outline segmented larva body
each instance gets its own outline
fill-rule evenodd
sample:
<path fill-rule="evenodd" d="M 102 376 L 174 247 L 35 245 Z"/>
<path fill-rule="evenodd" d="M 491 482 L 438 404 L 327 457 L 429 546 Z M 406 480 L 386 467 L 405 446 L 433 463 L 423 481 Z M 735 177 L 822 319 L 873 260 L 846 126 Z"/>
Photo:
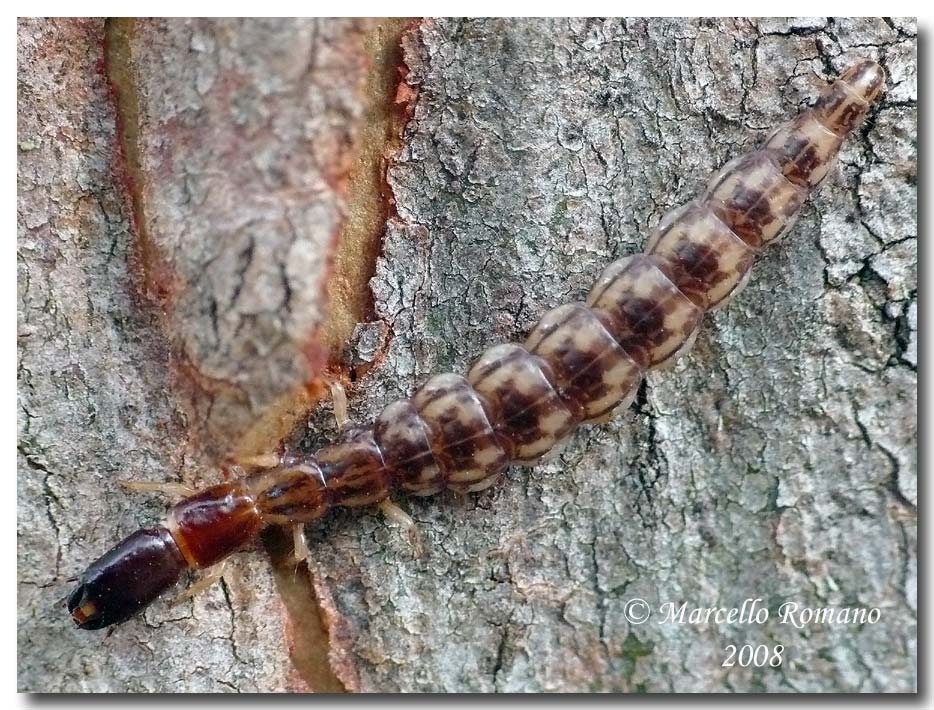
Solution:
<path fill-rule="evenodd" d="M 339 441 L 301 458 L 289 456 L 278 467 L 210 488 L 174 506 L 165 528 L 138 532 L 89 568 L 68 604 L 76 620 L 83 628 L 98 628 L 125 619 L 174 583 L 184 569 L 209 567 L 252 540 L 264 526 L 307 523 L 322 517 L 332 506 L 368 506 L 386 499 L 394 489 L 421 496 L 449 489 L 470 493 L 487 489 L 511 463 L 533 464 L 569 437 L 578 425 L 604 421 L 631 402 L 646 371 L 667 364 L 691 347 L 705 312 L 723 304 L 743 287 L 758 253 L 789 229 L 810 191 L 828 174 L 845 136 L 855 128 L 884 87 L 884 70 L 865 59 L 852 66 L 826 90 L 814 106 L 775 131 L 758 149 L 731 162 L 711 179 L 702 197 L 667 214 L 648 239 L 645 253 L 616 260 L 600 276 L 585 302 L 557 307 L 544 315 L 522 344 L 496 345 L 485 352 L 464 375 L 434 375 L 409 398 L 390 403 L 369 427 L 351 427 Z"/>

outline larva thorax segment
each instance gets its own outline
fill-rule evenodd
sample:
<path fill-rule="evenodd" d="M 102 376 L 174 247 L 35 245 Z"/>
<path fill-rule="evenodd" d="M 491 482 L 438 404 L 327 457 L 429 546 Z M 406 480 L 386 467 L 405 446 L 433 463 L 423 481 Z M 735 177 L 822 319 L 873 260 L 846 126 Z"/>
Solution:
<path fill-rule="evenodd" d="M 251 476 L 247 480 L 257 508 L 264 523 L 270 525 L 306 524 L 320 518 L 326 513 L 331 504 L 330 493 L 321 468 L 313 457 L 297 457 L 292 455 L 278 467 Z"/>
<path fill-rule="evenodd" d="M 174 582 L 185 569 L 208 566 L 246 544 L 263 526 L 305 523 L 321 518 L 331 506 L 363 506 L 381 502 L 396 488 L 413 495 L 429 495 L 448 489 L 471 493 L 491 486 L 511 462 L 532 464 L 564 441 L 578 424 L 602 421 L 630 403 L 645 372 L 669 363 L 691 347 L 705 312 L 726 302 L 744 286 L 756 254 L 790 227 L 808 194 L 827 175 L 845 135 L 854 129 L 883 88 L 884 72 L 876 63 L 863 59 L 844 73 L 809 110 L 775 131 L 760 148 L 729 163 L 710 182 L 702 197 L 665 215 L 648 240 L 646 253 L 623 258 L 606 267 L 584 303 L 559 306 L 544 315 L 523 344 L 495 345 L 476 361 L 465 377 L 448 373 L 432 377 L 410 398 L 387 405 L 371 427 L 350 427 L 340 440 L 311 455 L 287 455 L 278 467 L 205 490 L 175 506 L 165 529 L 137 532 L 91 566 L 68 602 L 78 625 L 92 629 L 124 620 Z"/>
<path fill-rule="evenodd" d="M 166 525 L 191 568 L 198 569 L 211 566 L 252 541 L 258 535 L 264 524 L 261 511 L 257 507 L 255 497 L 250 488 L 249 479 L 239 479 L 210 487 L 178 503 L 171 511 Z"/>

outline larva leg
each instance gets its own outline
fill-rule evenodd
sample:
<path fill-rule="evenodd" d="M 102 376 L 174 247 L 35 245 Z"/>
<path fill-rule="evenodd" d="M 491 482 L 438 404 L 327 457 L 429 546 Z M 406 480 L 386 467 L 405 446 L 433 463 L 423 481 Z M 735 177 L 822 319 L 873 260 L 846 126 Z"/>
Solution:
<path fill-rule="evenodd" d="M 333 405 L 333 412 L 338 428 L 342 430 L 347 428 L 350 422 L 346 392 L 340 381 L 336 379 L 330 379 L 328 383 Z"/>
<path fill-rule="evenodd" d="M 222 579 L 226 562 L 223 561 L 206 571 L 202 577 L 174 599 L 172 603 L 177 604 L 194 597 L 206 590 L 214 584 Z"/>
<path fill-rule="evenodd" d="M 296 524 L 292 526 L 293 544 L 293 559 L 297 565 L 305 562 L 308 558 L 310 553 L 305 536 L 304 524 Z"/>
<path fill-rule="evenodd" d="M 280 464 L 281 460 L 280 456 L 273 452 L 272 452 L 236 459 L 236 463 L 248 470 L 252 469 L 257 470 L 264 470 L 274 468 Z"/>
<path fill-rule="evenodd" d="M 168 482 L 136 481 L 119 480 L 116 483 L 126 490 L 138 493 L 156 492 L 171 497 L 187 497 L 194 494 L 196 490 L 182 483 Z"/>
<path fill-rule="evenodd" d="M 424 551 L 421 536 L 418 531 L 416 522 L 400 507 L 387 498 L 379 504 L 379 509 L 388 521 L 400 527 L 407 533 L 410 542 L 417 556 L 421 557 Z"/>
<path fill-rule="evenodd" d="M 197 489 L 182 483 L 173 482 L 135 481 L 121 479 L 116 482 L 126 490 L 137 493 L 159 493 L 171 498 L 186 498 L 195 494 Z M 280 456 L 274 452 L 236 459 L 231 470 L 235 477 L 238 477 L 247 471 L 257 471 L 270 469 L 280 465 Z"/>

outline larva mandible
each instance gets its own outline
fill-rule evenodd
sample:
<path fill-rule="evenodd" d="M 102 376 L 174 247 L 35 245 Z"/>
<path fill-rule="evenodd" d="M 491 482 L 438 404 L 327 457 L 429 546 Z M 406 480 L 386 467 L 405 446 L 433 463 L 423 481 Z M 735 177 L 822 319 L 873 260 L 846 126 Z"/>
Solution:
<path fill-rule="evenodd" d="M 649 237 L 645 253 L 619 259 L 605 269 L 584 303 L 563 305 L 545 314 L 523 344 L 501 344 L 488 349 L 463 376 L 448 373 L 431 377 L 411 398 L 389 404 L 370 427 L 350 427 L 342 439 L 310 455 L 284 454 L 275 466 L 201 491 L 173 506 L 164 527 L 135 532 L 88 567 L 66 603 L 77 626 L 95 630 L 124 621 L 176 584 L 184 571 L 212 566 L 252 541 L 265 526 L 303 524 L 319 519 L 333 506 L 366 506 L 386 500 L 394 488 L 423 497 L 447 489 L 476 492 L 490 487 L 510 464 L 534 464 L 582 424 L 599 423 L 630 403 L 645 372 L 673 360 L 691 347 L 705 311 L 722 305 L 743 287 L 757 253 L 789 229 L 809 193 L 826 177 L 845 137 L 859 124 L 884 87 L 884 70 L 875 62 L 860 59 L 825 90 L 815 105 L 772 133 L 757 150 L 733 160 L 711 179 L 703 196 L 667 214 Z"/>

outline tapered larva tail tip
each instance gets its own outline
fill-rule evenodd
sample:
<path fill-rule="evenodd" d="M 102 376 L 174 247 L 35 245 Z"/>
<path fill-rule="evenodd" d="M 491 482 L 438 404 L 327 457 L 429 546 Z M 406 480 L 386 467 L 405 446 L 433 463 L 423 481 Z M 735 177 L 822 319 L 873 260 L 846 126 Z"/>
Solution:
<path fill-rule="evenodd" d="M 813 107 L 813 114 L 821 124 L 838 136 L 843 137 L 855 130 L 868 113 L 872 104 L 885 88 L 885 71 L 879 64 L 869 59 L 859 59 L 843 72 L 836 81 L 826 88 Z"/>
<path fill-rule="evenodd" d="M 868 103 L 872 103 L 885 89 L 885 72 L 881 65 L 869 59 L 860 59 L 853 63 L 838 79 L 843 82 L 855 93 Z"/>

